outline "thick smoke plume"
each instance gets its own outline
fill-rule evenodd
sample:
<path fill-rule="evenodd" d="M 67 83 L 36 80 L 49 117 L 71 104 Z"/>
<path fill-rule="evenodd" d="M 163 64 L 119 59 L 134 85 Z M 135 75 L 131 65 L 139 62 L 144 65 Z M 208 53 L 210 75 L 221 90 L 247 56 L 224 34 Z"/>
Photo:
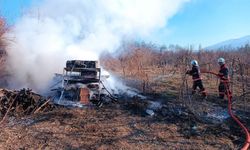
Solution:
<path fill-rule="evenodd" d="M 6 36 L 14 42 L 8 47 L 9 65 L 9 70 L 13 76 L 12 86 L 16 88 L 23 87 L 29 87 L 38 90 L 44 90 L 55 73 L 61 73 L 66 61 L 71 59 L 92 60 L 97 60 L 100 53 L 104 51 L 113 51 L 118 48 L 122 40 L 127 39 L 133 39 L 142 38 L 150 35 L 151 33 L 164 27 L 170 17 L 174 15 L 187 0 L 43 0 L 35 5 L 16 23 L 11 32 Z"/>

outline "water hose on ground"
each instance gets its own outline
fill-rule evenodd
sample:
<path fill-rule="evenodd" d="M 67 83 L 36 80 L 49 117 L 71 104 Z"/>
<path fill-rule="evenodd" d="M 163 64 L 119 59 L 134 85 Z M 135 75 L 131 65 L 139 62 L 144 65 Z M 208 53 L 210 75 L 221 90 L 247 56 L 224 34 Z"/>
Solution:
<path fill-rule="evenodd" d="M 243 123 L 241 123 L 239 119 L 233 114 L 232 109 L 232 97 L 230 93 L 229 94 L 229 89 L 226 89 L 227 93 L 226 93 L 228 101 L 228 110 L 229 114 L 237 124 L 241 127 L 244 132 L 246 136 L 245 142 L 241 150 L 248 150 L 248 149 L 250 145 L 250 134 L 247 128 L 247 127 L 244 126 Z M 205 71 L 201 73 L 207 73 L 212 74 L 218 76 L 219 76 L 218 74 L 210 71 Z M 228 87 L 228 86 L 225 85 L 225 87 L 229 88 Z M 224 84 L 226 84 L 225 82 Z"/>

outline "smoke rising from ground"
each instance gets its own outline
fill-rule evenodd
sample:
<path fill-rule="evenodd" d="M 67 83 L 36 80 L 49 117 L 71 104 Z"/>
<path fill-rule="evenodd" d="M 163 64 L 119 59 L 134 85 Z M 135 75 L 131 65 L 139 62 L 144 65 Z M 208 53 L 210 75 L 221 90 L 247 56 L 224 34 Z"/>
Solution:
<path fill-rule="evenodd" d="M 97 60 L 100 53 L 104 51 L 113 51 L 118 48 L 122 40 L 127 39 L 131 39 L 142 38 L 149 35 L 153 32 L 160 29 L 165 26 L 169 18 L 174 15 L 187 0 L 99 0 L 44 0 L 38 3 L 16 23 L 11 32 L 6 36 L 14 42 L 8 47 L 9 65 L 9 70 L 13 75 L 12 86 L 16 88 L 23 87 L 29 87 L 38 90 L 43 90 L 48 84 L 55 73 L 61 73 L 66 61 L 70 59 L 93 60 Z"/>

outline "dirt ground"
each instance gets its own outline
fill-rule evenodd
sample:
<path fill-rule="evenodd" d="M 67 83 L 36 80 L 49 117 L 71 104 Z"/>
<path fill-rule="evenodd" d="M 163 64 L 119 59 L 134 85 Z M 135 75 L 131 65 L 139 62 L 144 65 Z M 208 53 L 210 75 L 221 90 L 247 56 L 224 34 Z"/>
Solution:
<path fill-rule="evenodd" d="M 213 124 L 200 121 L 193 115 L 184 109 L 182 110 L 181 105 L 173 105 L 174 101 L 165 101 L 164 107 L 153 116 L 145 114 L 145 102 L 138 100 L 121 100 L 116 103 L 109 104 L 99 108 L 64 108 L 60 107 L 56 108 L 52 111 L 19 118 L 9 117 L 5 123 L 0 126 L 0 149 L 88 149 L 115 149 L 113 150 L 122 149 L 184 149 L 207 149 L 211 150 L 216 149 L 239 149 L 244 142 L 244 135 L 231 119 L 228 119 L 222 123 L 218 124 Z M 181 110 L 180 113 L 174 110 Z"/>

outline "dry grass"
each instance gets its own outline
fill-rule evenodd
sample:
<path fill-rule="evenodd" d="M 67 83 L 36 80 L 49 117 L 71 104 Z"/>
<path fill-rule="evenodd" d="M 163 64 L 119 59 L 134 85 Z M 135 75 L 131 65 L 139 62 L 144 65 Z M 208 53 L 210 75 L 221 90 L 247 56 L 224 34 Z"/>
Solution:
<path fill-rule="evenodd" d="M 133 150 L 140 149 L 235 149 L 234 145 L 229 137 L 220 135 L 206 134 L 199 136 L 194 136 L 187 138 L 181 129 L 186 127 L 186 122 L 181 123 L 182 119 L 175 118 L 172 123 L 168 121 L 169 117 L 163 118 L 159 118 L 143 117 L 137 114 L 133 114 L 129 109 L 125 109 L 122 105 L 115 104 L 112 106 L 107 106 L 98 110 L 94 109 L 66 109 L 66 108 L 42 114 L 18 119 L 14 119 L 1 128 L 0 137 L 0 149 L 96 149 L 100 150 L 105 149 L 129 149 Z M 199 128 L 203 128 L 207 126 L 201 124 Z"/>

